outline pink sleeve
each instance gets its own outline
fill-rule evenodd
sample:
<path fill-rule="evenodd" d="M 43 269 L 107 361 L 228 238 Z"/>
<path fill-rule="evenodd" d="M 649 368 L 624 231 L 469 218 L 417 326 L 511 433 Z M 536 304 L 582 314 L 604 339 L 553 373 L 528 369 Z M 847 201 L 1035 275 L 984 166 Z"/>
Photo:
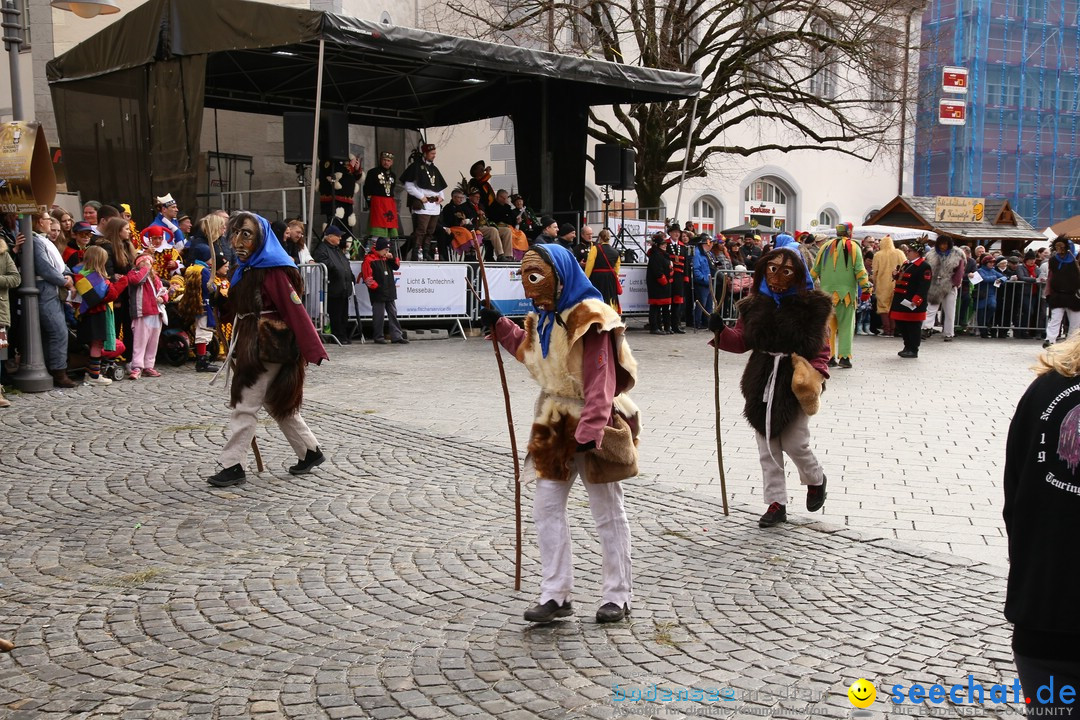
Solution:
<path fill-rule="evenodd" d="M 828 364 L 832 357 L 831 345 L 826 341 L 818 355 L 814 358 L 810 360 L 811 366 L 827 379 L 830 377 L 828 369 Z"/>
<path fill-rule="evenodd" d="M 965 262 L 961 262 L 957 267 L 953 274 L 952 279 L 952 283 L 954 287 L 960 287 L 962 283 L 966 264 Z"/>
<path fill-rule="evenodd" d="M 734 328 L 725 327 L 721 332 L 717 338 L 709 342 L 709 345 L 715 345 L 721 350 L 734 353 L 745 353 L 747 349 L 744 338 L 744 327 L 742 319 L 738 319 Z"/>
<path fill-rule="evenodd" d="M 615 365 L 613 358 L 609 332 L 598 331 L 594 326 L 587 331 L 583 338 L 583 367 L 584 405 L 575 436 L 578 443 L 595 442 L 597 447 L 601 446 L 604 428 L 611 419 L 616 380 Z"/>
<path fill-rule="evenodd" d="M 495 328 L 496 337 L 499 342 L 507 351 L 516 356 L 517 350 L 525 338 L 525 331 L 512 321 L 505 317 L 500 317 L 497 322 Z"/>

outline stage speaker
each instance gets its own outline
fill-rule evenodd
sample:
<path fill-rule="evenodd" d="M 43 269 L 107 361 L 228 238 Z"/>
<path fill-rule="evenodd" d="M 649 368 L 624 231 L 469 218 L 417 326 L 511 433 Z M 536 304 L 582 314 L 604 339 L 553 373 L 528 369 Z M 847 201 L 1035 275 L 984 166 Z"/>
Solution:
<path fill-rule="evenodd" d="M 620 179 L 618 184 L 613 185 L 614 189 L 625 190 L 635 190 L 636 156 L 636 150 L 629 148 L 622 148 L 620 156 Z"/>
<path fill-rule="evenodd" d="M 323 110 L 320 116 L 321 131 L 320 136 L 320 158 L 339 161 L 349 161 L 349 128 L 347 115 L 344 111 L 334 110 Z"/>
<path fill-rule="evenodd" d="M 314 114 L 310 112 L 287 112 L 283 114 L 284 150 L 284 162 L 288 164 L 311 164 L 312 138 L 314 127 Z M 349 132 L 348 119 L 345 111 L 325 110 L 320 115 L 320 146 L 319 159 L 345 161 L 349 160 Z"/>
<path fill-rule="evenodd" d="M 597 144 L 594 151 L 594 179 L 597 186 L 611 186 L 618 185 L 621 180 L 621 157 L 622 149 L 619 145 L 605 144 Z"/>
<path fill-rule="evenodd" d="M 283 116 L 284 144 L 284 162 L 291 165 L 310 164 L 312 157 L 312 138 L 314 130 L 314 114 L 309 112 L 285 112 Z"/>

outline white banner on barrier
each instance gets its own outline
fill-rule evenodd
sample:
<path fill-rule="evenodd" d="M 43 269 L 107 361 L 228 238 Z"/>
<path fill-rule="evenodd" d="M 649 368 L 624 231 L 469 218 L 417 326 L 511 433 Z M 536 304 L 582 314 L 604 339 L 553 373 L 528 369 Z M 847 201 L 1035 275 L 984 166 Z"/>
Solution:
<path fill-rule="evenodd" d="M 485 268 L 491 293 L 492 303 L 499 312 L 508 317 L 521 317 L 534 310 L 532 302 L 526 298 L 521 280 L 520 265 L 508 265 L 486 264 Z"/>
<path fill-rule="evenodd" d="M 647 265 L 622 265 L 620 269 L 620 280 L 624 292 L 618 297 L 623 313 L 647 313 L 649 308 L 646 280 Z"/>
<path fill-rule="evenodd" d="M 413 263 L 402 263 L 395 275 L 397 290 L 396 306 L 398 318 L 441 316 L 446 317 L 468 317 L 466 303 L 468 292 L 466 278 L 469 266 L 461 263 Z M 371 305 L 367 286 L 360 282 L 354 286 L 360 317 L 371 317 Z M 362 266 L 362 261 L 352 261 L 350 265 L 358 277 Z M 349 307 L 350 316 L 356 317 L 355 307 Z"/>

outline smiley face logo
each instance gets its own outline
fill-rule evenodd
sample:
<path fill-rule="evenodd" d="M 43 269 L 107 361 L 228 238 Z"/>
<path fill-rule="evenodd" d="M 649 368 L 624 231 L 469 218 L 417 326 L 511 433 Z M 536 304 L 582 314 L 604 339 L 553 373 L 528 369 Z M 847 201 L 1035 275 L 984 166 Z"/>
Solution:
<path fill-rule="evenodd" d="M 865 679 L 860 678 L 849 687 L 848 696 L 850 701 L 853 706 L 860 709 L 864 709 L 870 706 L 874 701 L 876 697 L 876 689 L 873 684 Z"/>

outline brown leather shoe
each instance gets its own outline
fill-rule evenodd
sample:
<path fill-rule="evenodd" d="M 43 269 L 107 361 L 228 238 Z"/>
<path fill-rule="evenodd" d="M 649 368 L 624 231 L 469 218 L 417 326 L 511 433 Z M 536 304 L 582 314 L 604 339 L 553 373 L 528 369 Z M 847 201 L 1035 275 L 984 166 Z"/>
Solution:
<path fill-rule="evenodd" d="M 74 388 L 78 386 L 67 374 L 66 368 L 58 370 L 50 371 L 50 373 L 53 377 L 55 387 L 64 388 Z"/>

